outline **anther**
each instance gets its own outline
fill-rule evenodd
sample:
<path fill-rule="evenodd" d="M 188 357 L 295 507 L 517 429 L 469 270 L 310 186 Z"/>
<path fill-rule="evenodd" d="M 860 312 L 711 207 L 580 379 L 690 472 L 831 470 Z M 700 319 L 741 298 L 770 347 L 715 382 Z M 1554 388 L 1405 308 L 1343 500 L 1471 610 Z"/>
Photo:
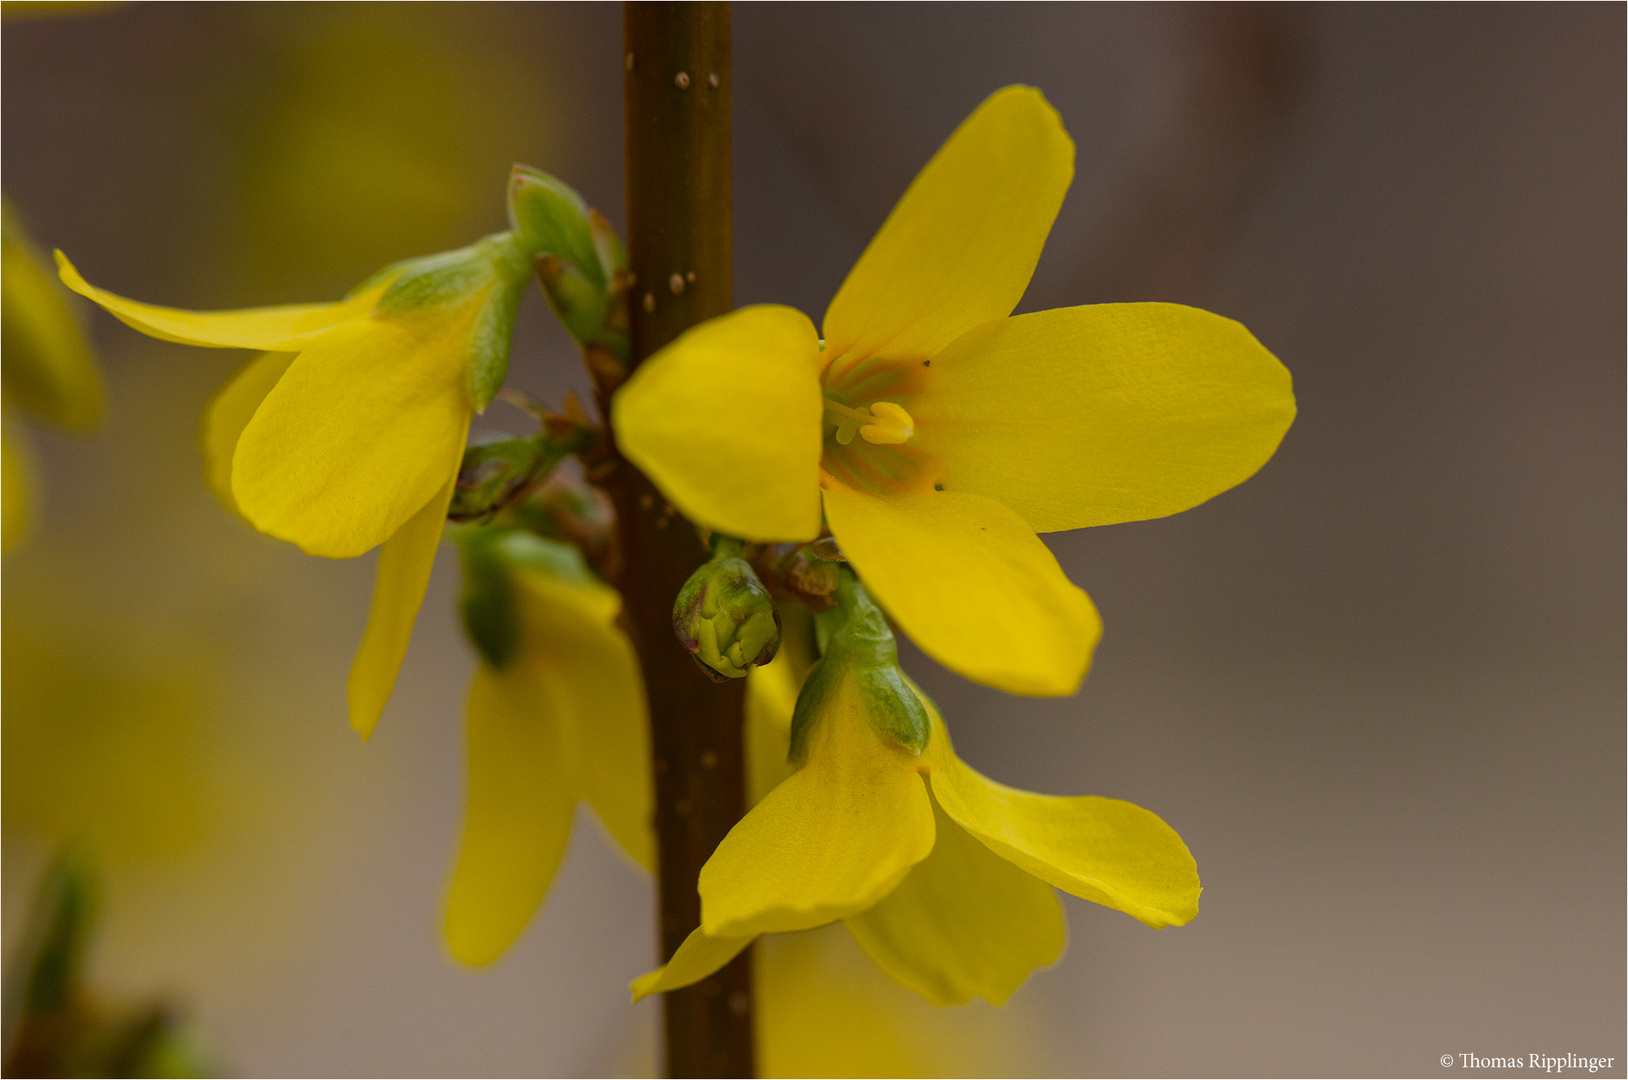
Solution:
<path fill-rule="evenodd" d="M 656 301 L 653 292 L 645 292 L 642 303 L 643 310 L 647 313 L 653 313 L 656 306 Z"/>
<path fill-rule="evenodd" d="M 685 275 L 685 279 L 688 283 L 693 284 L 697 281 L 697 276 L 695 270 L 690 270 Z"/>
<path fill-rule="evenodd" d="M 715 89 L 720 86 L 720 79 L 718 74 L 715 72 L 708 75 L 708 82 L 711 87 Z"/>
<path fill-rule="evenodd" d="M 869 410 L 857 409 L 826 399 L 824 412 L 837 418 L 836 439 L 840 445 L 849 445 L 856 434 L 873 444 L 895 445 L 907 442 L 914 434 L 913 418 L 900 406 L 892 402 L 874 402 Z"/>
<path fill-rule="evenodd" d="M 679 71 L 675 77 L 674 82 L 677 87 L 682 90 L 687 89 L 690 84 L 690 77 L 687 72 Z"/>
<path fill-rule="evenodd" d="M 675 271 L 669 278 L 668 282 L 670 290 L 674 295 L 679 295 L 684 291 L 685 285 L 685 277 Z"/>

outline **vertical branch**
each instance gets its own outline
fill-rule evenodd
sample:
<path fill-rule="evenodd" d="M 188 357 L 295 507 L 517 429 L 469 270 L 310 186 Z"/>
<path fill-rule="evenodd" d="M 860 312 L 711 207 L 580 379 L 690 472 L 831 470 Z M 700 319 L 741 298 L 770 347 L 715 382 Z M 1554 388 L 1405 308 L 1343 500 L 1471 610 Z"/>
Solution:
<path fill-rule="evenodd" d="M 627 3 L 624 8 L 624 60 L 631 307 L 632 361 L 635 365 L 690 326 L 732 309 L 730 26 L 727 3 Z M 745 810 L 742 741 L 744 686 L 740 680 L 716 686 L 703 675 L 674 637 L 670 613 L 677 590 L 707 555 L 693 529 L 632 465 L 619 460 L 604 483 L 617 506 L 624 569 L 621 581 L 630 633 L 636 643 L 650 703 L 659 859 L 660 935 L 665 960 L 700 922 L 699 869 Z M 664 997 L 668 1072 L 673 1076 L 753 1076 L 751 951 L 711 978 Z"/>

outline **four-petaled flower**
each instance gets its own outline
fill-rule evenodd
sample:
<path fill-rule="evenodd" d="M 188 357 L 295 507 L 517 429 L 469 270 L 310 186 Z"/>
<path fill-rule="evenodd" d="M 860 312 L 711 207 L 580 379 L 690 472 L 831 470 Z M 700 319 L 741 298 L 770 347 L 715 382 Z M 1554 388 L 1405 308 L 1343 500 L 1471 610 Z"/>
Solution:
<path fill-rule="evenodd" d="M 1054 962 L 1062 952 L 1066 934 L 1064 915 L 1051 886 L 1127 913 L 1153 927 L 1185 924 L 1197 914 L 1200 883 L 1193 857 L 1179 836 L 1156 815 L 1123 800 L 1050 796 L 1013 789 L 984 777 L 956 757 L 937 707 L 906 679 L 894 685 L 925 726 L 925 745 L 915 751 L 884 733 L 899 728 L 893 695 L 874 673 L 895 670 L 892 640 L 861 587 L 847 580 L 837 595 L 847 626 L 836 629 L 799 695 L 787 659 L 753 671 L 748 708 L 755 788 L 779 781 L 729 833 L 700 872 L 701 922 L 666 965 L 633 982 L 635 998 L 692 984 L 721 967 L 760 934 L 799 931 L 841 920 L 866 953 L 894 979 L 939 1005 L 956 1005 L 978 995 L 998 1005 L 1036 968 Z M 776 769 L 790 750 L 801 764 Z M 804 730 L 793 733 L 793 699 Z"/>
<path fill-rule="evenodd" d="M 916 179 L 846 279 L 825 314 L 823 343 L 808 318 L 788 306 L 752 306 L 695 327 L 641 366 L 613 400 L 613 425 L 620 449 L 692 519 L 728 534 L 759 541 L 809 541 L 828 524 L 844 554 L 891 616 L 930 656 L 968 677 L 1018 694 L 1066 695 L 1078 688 L 1101 630 L 1090 598 L 1068 581 L 1036 533 L 1152 518 L 1187 509 L 1247 479 L 1271 456 L 1296 414 L 1289 373 L 1241 324 L 1174 304 L 1102 304 L 1013 316 L 1072 177 L 1074 147 L 1055 112 L 1036 89 L 1012 86 L 991 96 L 964 122 Z"/>
<path fill-rule="evenodd" d="M 57 258 L 61 280 L 129 325 L 153 337 L 189 345 L 262 350 L 217 396 L 204 420 L 205 475 L 222 499 L 263 532 L 294 543 L 309 553 L 334 558 L 356 557 L 382 544 L 369 623 L 347 684 L 352 727 L 365 736 L 371 732 L 392 689 L 428 581 L 473 414 L 485 408 L 504 381 L 515 309 L 531 271 L 531 259 L 517 233 L 503 233 L 456 251 L 394 265 L 373 276 L 340 302 L 195 313 L 131 301 L 88 284 L 60 251 Z"/>

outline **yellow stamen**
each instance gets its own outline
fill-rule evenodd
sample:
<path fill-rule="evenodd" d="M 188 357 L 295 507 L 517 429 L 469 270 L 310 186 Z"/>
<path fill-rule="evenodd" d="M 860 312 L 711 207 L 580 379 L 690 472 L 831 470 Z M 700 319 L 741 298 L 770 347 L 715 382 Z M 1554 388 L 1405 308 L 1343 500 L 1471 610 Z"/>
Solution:
<path fill-rule="evenodd" d="M 869 410 L 852 408 L 827 398 L 825 402 L 825 413 L 837 419 L 836 441 L 843 446 L 851 443 L 856 433 L 872 444 L 902 444 L 912 437 L 914 430 L 913 420 L 904 408 L 893 402 L 875 402 Z"/>

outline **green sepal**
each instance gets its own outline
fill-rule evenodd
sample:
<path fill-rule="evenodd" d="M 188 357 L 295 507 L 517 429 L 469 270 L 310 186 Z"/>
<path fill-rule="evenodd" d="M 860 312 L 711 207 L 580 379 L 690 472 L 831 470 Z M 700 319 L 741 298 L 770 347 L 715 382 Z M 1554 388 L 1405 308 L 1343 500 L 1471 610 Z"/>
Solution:
<path fill-rule="evenodd" d="M 386 317 L 412 316 L 461 306 L 492 283 L 495 273 L 490 260 L 482 257 L 476 244 L 468 247 L 408 261 L 374 307 L 375 314 Z"/>
<path fill-rule="evenodd" d="M 502 552 L 503 530 L 467 529 L 453 532 L 459 543 L 463 577 L 460 604 L 460 612 L 468 638 L 487 663 L 501 670 L 519 650 L 519 616 L 509 572 Z"/>
<path fill-rule="evenodd" d="M 514 233 L 499 233 L 457 250 L 395 264 L 396 276 L 374 307 L 374 315 L 389 319 L 406 320 L 449 313 L 477 303 L 465 349 L 465 392 L 474 411 L 483 413 L 506 379 L 515 319 L 531 266 L 520 241 Z M 394 268 L 387 268 L 369 279 L 375 282 Z"/>
<path fill-rule="evenodd" d="M 552 255 L 576 266 L 588 279 L 597 292 L 604 293 L 610 270 L 602 261 L 586 203 L 574 189 L 549 174 L 517 164 L 511 171 L 508 195 L 508 208 L 511 225 L 532 257 Z"/>
<path fill-rule="evenodd" d="M 573 262 L 551 253 L 545 253 L 538 256 L 535 266 L 539 282 L 555 315 L 576 341 L 585 345 L 598 339 L 604 330 L 608 308 L 608 295 L 603 286 L 595 283 Z"/>
<path fill-rule="evenodd" d="M 465 368 L 466 393 L 476 412 L 482 413 L 501 389 L 506 378 L 510 358 L 513 330 L 519 305 L 527 279 L 522 276 L 515 279 L 500 279 L 488 296 L 472 328 Z"/>
<path fill-rule="evenodd" d="M 520 529 L 464 526 L 451 530 L 459 546 L 463 573 L 460 609 L 466 633 L 483 658 L 493 667 L 501 669 L 517 655 L 522 640 L 515 577 L 517 573 L 532 573 L 580 585 L 599 583 L 575 546 L 542 538 Z"/>
<path fill-rule="evenodd" d="M 802 762 L 813 728 L 832 704 L 833 696 L 844 680 L 851 680 L 868 723 L 881 736 L 917 755 L 927 747 L 931 732 L 931 718 L 897 663 L 896 642 L 883 615 L 845 565 L 839 568 L 838 584 L 832 596 L 835 606 L 816 615 L 816 635 L 823 653 L 811 670 L 799 694 L 792 718 L 789 761 Z"/>

